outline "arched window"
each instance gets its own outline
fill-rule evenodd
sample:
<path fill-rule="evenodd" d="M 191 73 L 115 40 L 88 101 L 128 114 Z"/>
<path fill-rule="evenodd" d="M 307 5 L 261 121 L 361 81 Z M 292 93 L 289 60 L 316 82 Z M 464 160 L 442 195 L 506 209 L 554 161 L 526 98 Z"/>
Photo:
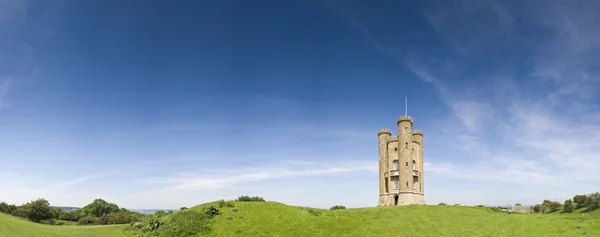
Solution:
<path fill-rule="evenodd" d="M 398 188 L 399 184 L 398 180 L 395 180 L 394 183 L 394 189 L 398 189 L 399 187 Z"/>
<path fill-rule="evenodd" d="M 409 143 L 405 142 L 405 148 L 408 149 L 408 144 Z"/>
<path fill-rule="evenodd" d="M 409 184 L 407 180 L 406 185 L 407 188 Z"/>
<path fill-rule="evenodd" d="M 408 162 L 406 162 L 406 166 L 408 167 Z"/>
<path fill-rule="evenodd" d="M 395 147 L 394 150 L 395 151 L 397 151 L 399 149 Z"/>
<path fill-rule="evenodd" d="M 416 162 L 413 160 L 412 162 L 413 170 L 416 170 Z"/>
<path fill-rule="evenodd" d="M 399 168 L 399 162 L 396 160 L 393 161 L 393 166 L 394 170 L 398 170 Z"/>

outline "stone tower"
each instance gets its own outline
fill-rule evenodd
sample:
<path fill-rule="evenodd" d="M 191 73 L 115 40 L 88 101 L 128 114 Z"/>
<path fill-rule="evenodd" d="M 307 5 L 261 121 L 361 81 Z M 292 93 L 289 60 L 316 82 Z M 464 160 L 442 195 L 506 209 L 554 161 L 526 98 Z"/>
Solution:
<path fill-rule="evenodd" d="M 398 136 L 392 136 L 392 132 L 388 129 L 383 129 L 378 132 L 379 170 L 379 202 L 378 206 L 394 206 L 416 204 L 425 204 L 424 197 L 423 168 L 423 132 L 419 130 L 412 130 L 413 120 L 410 116 L 400 116 L 397 121 Z"/>

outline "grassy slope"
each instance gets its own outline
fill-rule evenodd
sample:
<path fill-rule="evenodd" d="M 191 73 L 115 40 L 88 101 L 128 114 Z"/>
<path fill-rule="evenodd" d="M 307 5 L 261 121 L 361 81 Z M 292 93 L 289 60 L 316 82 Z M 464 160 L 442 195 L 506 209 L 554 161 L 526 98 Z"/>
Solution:
<path fill-rule="evenodd" d="M 573 214 L 509 214 L 492 211 L 486 208 L 445 206 L 418 206 L 365 208 L 331 211 L 321 210 L 322 214 L 314 217 L 305 209 L 273 202 L 234 203 L 238 211 L 234 212 L 228 207 L 218 208 L 223 212 L 211 221 L 211 231 L 207 236 L 405 236 L 580 236 L 584 233 L 588 236 L 600 236 L 600 209 L 587 215 Z M 79 236 L 83 237 L 94 236 L 116 237 L 126 235 L 121 231 L 125 225 L 84 227 L 78 226 L 48 226 L 0 213 L 0 237 L 27 236 Z M 208 203 L 191 208 L 191 210 L 202 211 L 204 207 L 214 203 Z"/>
<path fill-rule="evenodd" d="M 223 212 L 212 220 L 210 236 L 581 236 L 585 233 L 589 236 L 600 236 L 600 214 L 583 216 L 575 214 L 555 215 L 537 214 L 533 215 L 525 214 L 509 214 L 492 211 L 486 208 L 445 206 L 417 206 L 366 208 L 330 211 L 323 210 L 321 215 L 313 216 L 299 207 L 294 207 L 272 202 L 263 203 L 236 203 L 237 212 L 232 212 L 232 208 L 220 208 Z M 204 204 L 191 209 L 199 211 L 208 204 Z M 232 219 L 228 220 L 229 215 Z"/>
<path fill-rule="evenodd" d="M 0 237 L 45 237 L 52 237 L 56 236 L 67 237 L 71 236 L 76 237 L 115 237 L 126 236 L 122 233 L 123 225 L 105 226 L 53 226 L 36 223 L 9 215 L 0 212 Z"/>

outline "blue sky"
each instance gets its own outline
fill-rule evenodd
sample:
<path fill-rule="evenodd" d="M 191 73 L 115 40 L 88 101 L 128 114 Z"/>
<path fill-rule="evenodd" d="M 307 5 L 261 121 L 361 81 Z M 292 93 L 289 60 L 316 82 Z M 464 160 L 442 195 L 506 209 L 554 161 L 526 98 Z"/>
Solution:
<path fill-rule="evenodd" d="M 391 1 L 232 1 L 51 1 L 9 0 L 0 3 L 0 199 L 16 205 L 42 196 L 55 205 L 82 206 L 99 197 L 128 208 L 177 208 L 240 195 L 257 195 L 287 204 L 320 207 L 343 205 L 350 207 L 376 206 L 378 198 L 377 157 L 377 131 L 382 128 L 395 129 L 396 118 L 404 113 L 404 97 L 409 97 L 409 115 L 414 118 L 414 128 L 424 130 L 425 202 L 499 205 L 540 202 L 549 199 L 562 201 L 572 195 L 598 191 L 600 162 L 600 116 L 597 92 L 600 88 L 600 23 L 596 15 L 600 10 L 598 1 L 422 1 L 410 4 Z"/>

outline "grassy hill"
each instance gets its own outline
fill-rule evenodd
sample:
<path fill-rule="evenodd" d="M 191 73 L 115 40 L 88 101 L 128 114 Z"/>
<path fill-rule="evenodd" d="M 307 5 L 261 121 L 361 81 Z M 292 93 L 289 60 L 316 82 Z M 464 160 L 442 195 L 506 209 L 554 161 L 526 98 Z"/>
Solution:
<path fill-rule="evenodd" d="M 562 236 L 600 236 L 600 210 L 584 215 L 576 213 L 572 214 L 510 214 L 492 211 L 488 208 L 449 206 L 420 206 L 361 208 L 331 211 L 284 205 L 276 202 L 235 202 L 235 207 L 220 207 L 221 213 L 209 221 L 210 232 L 205 236 L 412 236 Z M 48 226 L 0 213 L 0 237 L 27 236 L 85 236 L 127 236 L 123 231 L 124 225 L 108 226 Z M 193 211 L 202 211 L 214 202 L 189 208 Z M 164 218 L 168 220 L 170 215 Z"/>
<path fill-rule="evenodd" d="M 575 214 L 552 215 L 540 214 L 510 214 L 492 211 L 488 208 L 448 206 L 419 206 L 364 208 L 330 211 L 322 209 L 320 215 L 314 216 L 305 208 L 289 206 L 272 202 L 258 202 L 254 203 L 236 203 L 237 212 L 232 212 L 233 208 L 221 207 L 222 214 L 215 217 L 210 224 L 211 230 L 207 236 L 579 236 L 583 235 L 592 236 L 600 236 L 600 215 L 598 211 L 586 216 Z M 195 210 L 202 210 L 206 204 L 191 208 Z"/>
<path fill-rule="evenodd" d="M 36 223 L 6 214 L 0 212 L 0 237 L 61 237 L 65 236 L 82 237 L 118 237 L 125 236 L 122 231 L 124 225 L 102 226 L 53 226 Z"/>

